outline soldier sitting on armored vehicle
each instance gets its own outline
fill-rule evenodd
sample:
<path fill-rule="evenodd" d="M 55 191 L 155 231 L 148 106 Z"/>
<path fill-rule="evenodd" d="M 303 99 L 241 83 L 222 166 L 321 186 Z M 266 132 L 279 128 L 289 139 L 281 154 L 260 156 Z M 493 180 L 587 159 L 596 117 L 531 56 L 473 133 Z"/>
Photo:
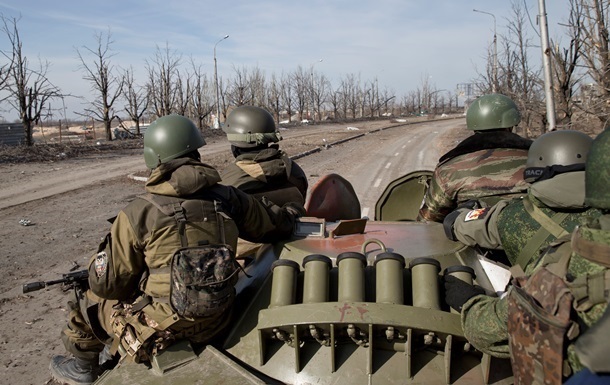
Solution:
<path fill-rule="evenodd" d="M 516 104 L 508 97 L 498 94 L 492 94 L 479 97 L 468 109 L 466 117 L 467 128 L 476 132 L 440 158 L 433 175 L 420 212 L 418 219 L 440 222 L 460 204 L 476 198 L 489 207 L 502 199 L 521 196 L 526 192 L 527 184 L 522 177 L 527 157 L 527 151 L 532 142 L 512 133 L 512 129 L 520 123 L 521 116 Z"/>
<path fill-rule="evenodd" d="M 240 106 L 230 113 L 223 128 L 227 135 L 235 161 L 221 172 L 222 183 L 239 189 L 260 198 L 264 196 L 273 202 L 281 206 L 288 202 L 297 202 L 301 204 L 305 204 L 308 185 L 307 177 L 299 165 L 291 160 L 284 152 L 280 150 L 277 144 L 282 138 L 277 130 L 272 115 L 263 108 L 252 106 Z"/>
<path fill-rule="evenodd" d="M 527 276 L 516 270 L 507 294 L 500 298 L 487 296 L 471 286 L 453 282 L 445 288 L 446 301 L 452 308 L 461 310 L 464 334 L 477 349 L 497 357 L 511 357 L 516 384 L 540 383 L 549 384 L 560 384 L 570 373 L 577 373 L 586 367 L 590 371 L 600 373 L 610 373 L 609 346 L 606 338 L 610 330 L 610 316 L 607 309 L 610 292 L 610 183 L 608 155 L 610 151 L 610 131 L 606 130 L 593 141 L 586 163 L 585 178 L 585 205 L 601 210 L 602 216 L 595 218 L 588 218 L 587 223 L 576 228 L 571 235 L 561 237 L 546 250 Z"/>
<path fill-rule="evenodd" d="M 538 257 L 539 251 L 547 246 L 558 237 L 571 233 L 583 217 L 600 215 L 598 210 L 588 208 L 584 203 L 585 173 L 584 169 L 592 138 L 582 132 L 567 130 L 546 133 L 535 140 L 529 150 L 524 179 L 531 184 L 524 199 L 504 200 L 491 207 L 472 210 L 467 208 L 459 209 L 449 214 L 444 221 L 445 232 L 450 239 L 461 242 L 469 246 L 476 246 L 493 250 L 502 250 L 506 253 L 507 261 L 511 266 L 518 265 L 525 270 Z"/>
<path fill-rule="evenodd" d="M 238 236 L 256 242 L 270 242 L 288 237 L 292 232 L 296 217 L 304 214 L 304 207 L 293 203 L 280 207 L 257 199 L 233 187 L 220 185 L 220 176 L 216 170 L 201 162 L 198 150 L 205 142 L 196 126 L 187 118 L 176 115 L 160 117 L 148 127 L 144 139 L 144 160 L 151 173 L 146 184 L 146 194 L 135 199 L 120 212 L 89 266 L 89 290 L 77 292 L 76 301 L 72 303 L 68 324 L 61 335 L 64 345 L 72 357 L 54 356 L 50 364 L 51 376 L 60 383 L 91 384 L 100 374 L 99 356 L 102 351 L 109 349 L 111 354 L 119 353 L 124 360 L 139 362 L 148 360 L 178 340 L 186 339 L 194 343 L 203 344 L 218 336 L 229 322 L 234 299 L 238 268 L 233 256 Z"/>

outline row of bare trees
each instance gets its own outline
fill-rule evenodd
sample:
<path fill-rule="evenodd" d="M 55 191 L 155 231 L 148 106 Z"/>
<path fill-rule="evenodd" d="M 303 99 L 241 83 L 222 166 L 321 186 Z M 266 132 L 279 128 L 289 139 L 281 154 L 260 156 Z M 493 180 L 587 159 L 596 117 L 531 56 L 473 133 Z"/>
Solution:
<path fill-rule="evenodd" d="M 563 129 L 567 128 L 582 129 L 592 125 L 602 128 L 608 126 L 610 107 L 610 66 L 608 20 L 610 4 L 609 0 L 565 0 L 569 9 L 569 19 L 560 23 L 565 33 L 560 37 L 552 38 L 550 44 L 554 100 L 558 128 Z M 512 13 L 506 17 L 507 26 L 506 32 L 499 35 L 498 70 L 498 92 L 510 96 L 518 103 L 523 115 L 523 126 L 532 129 L 538 126 L 543 133 L 547 122 L 543 79 L 540 66 L 534 65 L 541 54 L 539 32 L 536 28 L 538 24 L 528 12 L 525 0 L 511 0 Z M 490 50 L 486 67 L 475 82 L 481 93 L 485 93 L 492 89 L 494 63 L 492 54 Z"/>
<path fill-rule="evenodd" d="M 88 120 L 102 122 L 107 140 L 112 140 L 111 126 L 126 120 L 133 121 L 139 133 L 140 123 L 175 112 L 190 117 L 202 128 L 212 124 L 216 118 L 222 122 L 232 107 L 246 104 L 262 106 L 272 112 L 277 121 L 336 119 L 352 119 L 390 115 L 423 114 L 455 111 L 458 105 L 457 91 L 437 89 L 428 76 L 423 76 L 417 89 L 397 97 L 395 91 L 386 87 L 379 88 L 377 79 L 363 79 L 357 74 L 346 74 L 333 84 L 324 74 L 301 66 L 289 72 L 267 74 L 258 67 L 233 66 L 233 76 L 218 80 L 220 117 L 213 117 L 216 106 L 216 85 L 212 77 L 203 71 L 203 66 L 175 51 L 167 43 L 144 62 L 145 79 L 138 81 L 133 67 L 119 68 L 112 63 L 115 57 L 111 32 L 95 34 L 95 46 L 76 48 L 83 79 L 89 83 L 93 92 L 90 100 L 84 99 L 84 109 L 72 112 Z M 571 15 L 564 25 L 565 35 L 552 41 L 551 48 L 557 116 L 561 127 L 574 127 L 592 120 L 601 126 L 607 123 L 610 110 L 610 65 L 608 27 L 609 0 L 567 0 Z M 523 115 L 523 126 L 529 129 L 535 127 L 544 129 L 546 123 L 544 86 L 540 65 L 535 65 L 540 54 L 535 35 L 536 29 L 523 0 L 511 0 L 512 14 L 506 17 L 507 27 L 499 39 L 500 51 L 496 68 L 491 51 L 486 68 L 472 83 L 480 95 L 491 92 L 497 69 L 497 91 L 511 97 L 518 103 Z M 23 52 L 18 26 L 19 19 L 0 15 L 2 31 L 9 43 L 9 50 L 0 50 L 4 59 L 0 64 L 0 105 L 19 112 L 19 117 L 25 128 L 27 144 L 31 145 L 33 126 L 57 112 L 65 115 L 64 100 L 80 96 L 66 94 L 48 80 L 49 63 L 40 59 L 34 66 Z"/>
<path fill-rule="evenodd" d="M 90 85 L 93 97 L 89 100 L 79 97 L 85 102 L 82 110 L 72 112 L 87 121 L 91 120 L 103 123 L 106 139 L 112 140 L 111 126 L 126 119 L 134 122 L 138 133 L 142 122 L 173 113 L 181 114 L 192 118 L 201 129 L 213 122 L 212 115 L 216 109 L 215 84 L 211 77 L 203 71 L 201 65 L 166 46 L 157 48 L 153 56 L 145 61 L 146 80 L 140 84 L 136 79 L 134 68 L 119 68 L 112 63 L 114 58 L 112 34 L 108 32 L 95 34 L 95 45 L 76 48 L 82 76 Z M 352 119 L 409 113 L 447 111 L 455 107 L 450 92 L 438 93 L 430 84 L 424 84 L 424 88 L 398 100 L 393 90 L 387 88 L 379 89 L 377 79 L 363 80 L 359 75 L 347 74 L 334 86 L 324 74 L 299 66 L 293 72 L 267 75 L 259 68 L 233 66 L 233 77 L 219 79 L 219 110 L 222 117 L 214 117 L 223 121 L 231 108 L 246 104 L 263 106 L 273 113 L 277 121 L 336 119 Z M 49 63 L 41 62 L 36 68 L 32 67 L 23 52 L 18 26 L 19 19 L 0 15 L 3 25 L 2 33 L 9 39 L 11 50 L 0 51 L 6 60 L 0 70 L 0 92 L 3 96 L 1 101 L 20 113 L 20 119 L 25 128 L 28 146 L 32 144 L 33 127 L 49 116 L 65 114 L 65 99 L 79 96 L 66 94 L 48 81 L 47 74 Z M 52 106 L 52 100 L 60 101 L 60 107 Z"/>

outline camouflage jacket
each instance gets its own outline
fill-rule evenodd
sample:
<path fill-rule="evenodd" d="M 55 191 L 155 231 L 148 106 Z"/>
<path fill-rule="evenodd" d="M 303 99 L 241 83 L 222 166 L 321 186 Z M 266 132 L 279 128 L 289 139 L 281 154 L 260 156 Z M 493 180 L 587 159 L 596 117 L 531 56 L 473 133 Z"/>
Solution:
<path fill-rule="evenodd" d="M 573 305 L 573 321 L 579 325 L 581 335 L 601 317 L 607 305 L 608 297 L 604 298 L 604 286 L 601 287 L 601 293 L 592 293 L 588 282 L 596 281 L 595 277 L 608 276 L 608 268 L 600 264 L 593 262 L 597 248 L 606 249 L 606 256 L 610 247 L 610 215 L 604 215 L 576 228 L 571 237 L 571 241 L 563 239 L 553 243 L 546 253 L 536 262 L 531 270 L 530 274 L 534 273 L 543 266 L 557 262 L 566 253 L 570 253 L 570 257 L 567 272 L 567 281 L 575 298 Z M 461 315 L 462 325 L 466 338 L 478 349 L 493 356 L 505 358 L 510 357 L 508 342 L 508 330 L 507 326 L 509 314 L 507 297 L 510 293 L 500 298 L 481 295 L 471 298 L 463 307 Z M 570 341 L 567 348 L 567 359 L 573 371 L 579 371 L 582 367 L 574 350 L 574 341 Z M 609 288 L 605 286 L 605 294 L 607 297 Z"/>
<path fill-rule="evenodd" d="M 90 269 L 90 284 L 92 292 L 101 298 L 133 303 L 138 296 L 145 295 L 152 299 L 152 303 L 142 309 L 150 320 L 149 325 L 155 325 L 171 318 L 174 313 L 167 302 L 170 290 L 168 267 L 175 252 L 182 247 L 178 224 L 175 218 L 164 213 L 153 203 L 138 196 L 118 214 L 105 241 L 100 246 L 98 254 L 92 258 Z M 183 206 L 186 220 L 185 230 L 189 246 L 199 245 L 202 240 L 214 245 L 223 241 L 235 250 L 238 236 L 254 242 L 267 242 L 288 237 L 292 232 L 296 216 L 304 214 L 304 209 L 297 204 L 281 208 L 275 205 L 262 203 L 253 197 L 235 188 L 218 184 L 220 177 L 217 171 L 211 167 L 189 158 L 181 158 L 164 163 L 153 171 L 146 184 L 146 192 L 167 197 L 185 198 L 193 204 Z M 191 325 L 193 320 L 180 320 L 177 325 L 181 327 Z M 224 238 L 219 233 L 218 220 L 223 220 Z M 213 323 L 219 320 L 208 320 Z"/>
<path fill-rule="evenodd" d="M 441 157 L 435 170 L 419 214 L 419 219 L 441 222 L 447 214 L 455 209 L 459 204 L 472 199 L 483 200 L 489 207 L 502 199 L 523 195 L 527 188 L 527 184 L 523 179 L 523 173 L 527 158 L 527 154 L 531 141 L 509 132 L 488 132 L 486 133 L 476 133 L 463 141 L 455 148 Z"/>
<path fill-rule="evenodd" d="M 578 224 L 587 217 L 598 217 L 601 213 L 596 209 L 587 209 L 584 205 L 584 171 L 579 171 L 556 175 L 554 178 L 534 183 L 528 190 L 528 195 L 522 199 L 504 200 L 491 207 L 477 210 L 459 209 L 460 214 L 453 223 L 453 234 L 457 240 L 470 246 L 476 245 L 488 249 L 504 250 L 511 265 L 520 264 L 523 269 L 527 271 L 527 265 L 537 257 L 539 250 L 543 249 L 556 239 L 559 229 L 566 233 L 571 233 Z M 558 225 L 557 230 L 545 228 L 526 208 L 526 200 L 551 219 Z"/>
<path fill-rule="evenodd" d="M 228 166 L 221 174 L 223 184 L 235 187 L 259 198 L 265 196 L 274 203 L 280 206 L 288 202 L 297 202 L 301 204 L 305 203 L 308 186 L 307 178 L 301 167 L 290 159 L 285 153 L 273 146 L 256 153 L 245 153 L 237 157 L 234 163 Z"/>

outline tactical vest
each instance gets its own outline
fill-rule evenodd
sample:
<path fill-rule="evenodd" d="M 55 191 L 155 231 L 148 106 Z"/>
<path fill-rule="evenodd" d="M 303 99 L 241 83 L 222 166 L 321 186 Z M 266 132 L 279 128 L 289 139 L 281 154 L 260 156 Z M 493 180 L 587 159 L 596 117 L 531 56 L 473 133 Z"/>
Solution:
<path fill-rule="evenodd" d="M 263 162 L 258 162 L 254 160 L 240 160 L 233 165 L 236 169 L 223 175 L 223 183 L 233 186 L 245 192 L 254 196 L 260 200 L 264 196 L 280 207 L 289 202 L 296 202 L 304 205 L 306 199 L 298 187 L 301 183 L 296 177 L 292 175 L 292 160 L 284 154 L 279 158 L 273 159 Z"/>
<path fill-rule="evenodd" d="M 549 208 L 538 206 L 527 196 L 522 199 L 514 201 L 503 209 L 499 216 L 497 225 L 503 249 L 512 265 L 518 265 L 525 270 L 529 263 L 537 257 L 542 249 L 558 238 L 568 234 L 578 225 L 586 210 L 574 211 L 555 211 Z"/>
<path fill-rule="evenodd" d="M 124 304 L 122 310 L 113 315 L 113 332 L 117 336 L 115 348 L 120 351 L 122 356 L 137 362 L 150 360 L 150 356 L 165 348 L 177 339 L 191 336 L 205 330 L 208 324 L 224 317 L 234 300 L 238 268 L 233 251 L 225 242 L 225 230 L 234 228 L 232 221 L 222 210 L 218 201 L 206 200 L 203 196 L 196 199 L 186 199 L 150 194 L 139 196 L 156 206 L 163 214 L 174 218 L 181 241 L 181 248 L 174 253 L 170 265 L 149 270 L 147 276 L 142 279 L 143 290 L 148 293 L 160 291 L 150 286 L 149 282 L 162 282 L 166 279 L 150 280 L 151 276 L 165 277 L 170 283 L 170 294 L 166 297 L 143 295 L 134 304 Z M 167 314 L 164 320 L 149 319 L 147 306 L 154 302 L 166 303 L 171 306 L 172 314 Z M 189 213 L 202 212 L 205 220 L 194 225 L 189 223 Z M 183 326 L 179 328 L 172 328 L 178 321 Z"/>
<path fill-rule="evenodd" d="M 575 310 L 584 311 L 608 300 L 610 285 L 610 272 L 607 268 L 595 274 L 583 274 L 572 280 L 568 280 L 568 265 L 573 255 L 572 250 L 577 251 L 578 245 L 583 243 L 583 239 L 576 237 L 576 231 L 572 237 L 572 243 L 565 243 L 570 239 L 566 236 L 558 241 L 559 247 L 554 249 L 553 262 L 546 264 L 539 268 L 529 277 L 519 273 L 519 268 L 513 269 L 514 276 L 508 296 L 508 321 L 509 345 L 515 381 L 515 385 L 524 384 L 561 384 L 565 376 L 571 374 L 566 361 L 566 348 L 579 334 L 578 321 Z M 610 259 L 609 254 L 604 266 L 608 266 Z M 596 263 L 600 261 L 590 261 Z"/>

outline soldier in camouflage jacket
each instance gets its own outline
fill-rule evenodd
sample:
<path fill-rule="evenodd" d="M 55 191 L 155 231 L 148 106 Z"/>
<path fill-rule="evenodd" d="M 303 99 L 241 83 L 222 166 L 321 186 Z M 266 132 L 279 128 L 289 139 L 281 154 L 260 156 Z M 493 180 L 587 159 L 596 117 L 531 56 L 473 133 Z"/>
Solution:
<path fill-rule="evenodd" d="M 445 219 L 444 224 L 448 237 L 470 246 L 477 245 L 486 249 L 503 250 L 511 266 L 517 264 L 526 271 L 529 262 L 538 256 L 538 252 L 558 237 L 571 233 L 582 217 L 600 215 L 599 210 L 585 207 L 585 176 L 584 167 L 592 140 L 589 136 L 581 132 L 565 130 L 546 133 L 535 140 L 529 150 L 524 179 L 531 184 L 527 195 L 521 199 L 504 200 L 491 207 L 473 210 L 467 209 L 459 209 L 449 214 Z"/>
<path fill-rule="evenodd" d="M 280 206 L 288 202 L 305 203 L 308 186 L 307 177 L 299 165 L 293 161 L 278 147 L 277 143 L 281 138 L 271 114 L 262 108 L 251 106 L 240 106 L 230 113 L 224 126 L 227 137 L 231 144 L 232 153 L 235 157 L 235 162 L 223 170 L 221 174 L 223 184 L 233 186 L 258 198 L 266 197 L 271 201 Z"/>
<path fill-rule="evenodd" d="M 585 204 L 600 209 L 603 214 L 597 218 L 591 218 L 575 229 L 571 235 L 558 239 L 531 268 L 528 275 L 516 274 L 506 294 L 500 298 L 483 295 L 468 288 L 451 284 L 451 290 L 463 291 L 460 300 L 449 305 L 462 311 L 462 325 L 466 337 L 479 350 L 497 357 L 511 357 L 516 384 L 542 383 L 549 384 L 559 384 L 568 376 L 581 370 L 585 367 L 592 372 L 610 373 L 610 352 L 607 337 L 610 327 L 607 305 L 610 298 L 610 194 L 610 131 L 606 130 L 596 138 L 592 145 L 586 164 L 585 191 Z"/>
<path fill-rule="evenodd" d="M 89 267 L 89 290 L 77 299 L 78 305 L 72 306 L 68 324 L 61 335 L 64 345 L 72 357 L 54 356 L 49 367 L 53 378 L 61 382 L 84 384 L 93 382 L 100 373 L 99 356 L 105 346 L 128 346 L 120 353 L 133 360 L 148 359 L 155 349 L 163 349 L 175 339 L 185 338 L 198 343 L 205 343 L 220 333 L 230 320 L 231 308 L 206 316 L 180 316 L 170 304 L 170 265 L 177 250 L 187 247 L 223 244 L 234 250 L 239 236 L 254 242 L 268 242 L 288 237 L 292 232 L 296 217 L 304 214 L 304 208 L 296 203 L 280 207 L 259 200 L 233 187 L 220 185 L 220 176 L 214 168 L 201 163 L 198 150 L 205 142 L 194 124 L 186 117 L 170 115 L 158 119 L 149 126 L 144 138 L 144 153 L 146 164 L 152 171 L 145 187 L 148 194 L 136 198 L 121 211 L 113 222 L 110 232 L 100 246 Z M 166 206 L 157 202 L 170 202 Z"/>
<path fill-rule="evenodd" d="M 467 128 L 476 132 L 439 159 L 417 219 L 440 222 L 461 203 L 476 199 L 490 206 L 505 198 L 515 197 L 523 195 L 528 187 L 522 177 L 531 140 L 525 139 L 511 132 L 513 127 L 520 122 L 521 116 L 514 102 L 504 95 L 493 94 L 483 96 L 473 102 L 467 112 Z"/>

